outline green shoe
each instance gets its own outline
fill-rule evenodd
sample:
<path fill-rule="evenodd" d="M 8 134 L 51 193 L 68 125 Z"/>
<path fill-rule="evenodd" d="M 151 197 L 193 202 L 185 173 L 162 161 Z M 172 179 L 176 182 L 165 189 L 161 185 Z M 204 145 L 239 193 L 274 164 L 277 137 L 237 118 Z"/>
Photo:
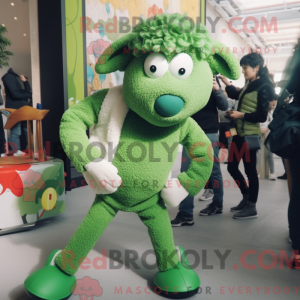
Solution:
<path fill-rule="evenodd" d="M 197 294 L 200 286 L 200 280 L 198 276 L 195 272 L 190 266 L 182 247 L 176 247 L 179 258 L 178 264 L 173 268 L 163 272 L 159 272 L 155 275 L 154 279 L 154 283 L 159 290 L 155 290 L 156 294 L 161 294 L 169 298 L 187 298 Z"/>
<path fill-rule="evenodd" d="M 57 267 L 54 262 L 55 258 L 61 251 L 57 249 L 52 251 L 46 262 L 45 266 L 41 269 L 36 271 L 27 278 L 24 283 L 25 288 L 27 293 L 30 298 L 37 300 L 37 299 L 50 300 L 64 300 L 69 298 L 76 287 L 76 279 L 74 275 L 71 276 L 66 274 Z"/>

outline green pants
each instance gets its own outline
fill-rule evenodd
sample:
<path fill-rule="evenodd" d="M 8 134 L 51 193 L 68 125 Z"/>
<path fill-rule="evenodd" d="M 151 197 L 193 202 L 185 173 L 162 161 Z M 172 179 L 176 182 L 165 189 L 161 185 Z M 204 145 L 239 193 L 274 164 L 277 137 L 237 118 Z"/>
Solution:
<path fill-rule="evenodd" d="M 108 204 L 98 195 L 95 200 L 87 215 L 72 237 L 64 250 L 57 256 L 55 261 L 56 265 L 66 273 L 72 275 L 76 273 L 80 265 L 93 247 L 107 226 L 117 213 L 119 211 Z M 172 229 L 168 213 L 168 212 L 161 198 L 156 204 L 142 211 L 137 212 L 138 216 L 148 229 L 148 232 L 150 236 L 157 259 L 157 264 L 160 271 L 165 271 L 176 266 L 178 262 L 178 259 L 174 243 Z"/>

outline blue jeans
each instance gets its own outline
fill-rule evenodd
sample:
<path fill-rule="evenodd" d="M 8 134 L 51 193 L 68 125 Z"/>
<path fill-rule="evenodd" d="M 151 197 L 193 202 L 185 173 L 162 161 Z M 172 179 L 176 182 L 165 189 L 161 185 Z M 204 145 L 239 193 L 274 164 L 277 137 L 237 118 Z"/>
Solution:
<path fill-rule="evenodd" d="M 209 180 L 210 180 L 214 194 L 213 201 L 216 207 L 223 208 L 223 180 L 221 171 L 220 166 L 220 162 L 214 162 L 212 172 Z M 193 218 L 194 201 L 194 197 L 188 196 L 179 204 L 179 211 L 185 215 L 186 217 Z M 185 159 L 181 166 L 181 172 L 186 172 L 189 167 L 190 163 L 190 159 L 183 147 L 183 151 L 182 155 Z M 213 143 L 219 142 L 219 137 L 217 133 L 212 134 L 206 134 L 210 141 Z M 217 145 L 213 147 L 214 154 L 214 158 L 218 158 L 219 154 L 219 148 Z"/>
<path fill-rule="evenodd" d="M 27 123 L 25 120 L 14 125 L 10 130 L 10 137 L 8 138 L 8 142 L 12 144 L 9 145 L 9 149 L 14 151 L 15 152 L 18 150 L 24 150 L 26 149 L 21 149 L 20 140 L 21 134 L 23 133 L 26 138 L 26 141 L 28 141 L 27 124 Z"/>
<path fill-rule="evenodd" d="M 267 150 L 268 161 L 269 163 L 270 173 L 274 173 L 274 162 L 273 153 L 269 150 Z"/>

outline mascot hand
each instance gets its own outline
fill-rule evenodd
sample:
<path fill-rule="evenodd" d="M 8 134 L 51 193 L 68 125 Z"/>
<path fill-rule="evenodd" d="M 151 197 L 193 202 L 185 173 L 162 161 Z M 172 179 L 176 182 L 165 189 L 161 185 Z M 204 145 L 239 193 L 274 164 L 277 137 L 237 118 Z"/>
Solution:
<path fill-rule="evenodd" d="M 90 183 L 88 184 L 92 186 L 90 187 L 94 187 L 97 194 L 110 194 L 116 192 L 118 188 L 121 184 L 122 182 L 121 178 L 118 174 L 118 169 L 113 165 L 107 161 L 103 159 L 101 161 L 97 162 L 92 162 L 88 163 L 85 167 L 89 175 L 93 178 L 95 182 L 93 183 L 94 184 Z"/>
<path fill-rule="evenodd" d="M 166 205 L 172 207 L 177 207 L 180 203 L 180 202 L 186 198 L 189 194 L 183 186 L 182 186 L 177 178 L 171 178 L 173 179 L 168 179 L 167 183 L 165 185 L 166 187 L 162 189 L 161 193 L 161 197 L 162 197 Z"/>

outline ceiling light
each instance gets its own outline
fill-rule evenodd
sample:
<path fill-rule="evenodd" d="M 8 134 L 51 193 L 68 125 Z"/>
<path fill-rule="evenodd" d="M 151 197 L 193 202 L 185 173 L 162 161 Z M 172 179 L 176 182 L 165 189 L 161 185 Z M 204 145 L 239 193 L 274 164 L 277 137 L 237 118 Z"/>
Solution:
<path fill-rule="evenodd" d="M 4 27 L 5 27 L 5 24 L 0 24 Z"/>
<path fill-rule="evenodd" d="M 23 35 L 26 36 L 25 32 Z"/>
<path fill-rule="evenodd" d="M 14 17 L 15 20 L 17 20 L 17 17 Z"/>
<path fill-rule="evenodd" d="M 11 2 L 11 6 L 14 6 L 16 4 L 12 3 Z"/>

